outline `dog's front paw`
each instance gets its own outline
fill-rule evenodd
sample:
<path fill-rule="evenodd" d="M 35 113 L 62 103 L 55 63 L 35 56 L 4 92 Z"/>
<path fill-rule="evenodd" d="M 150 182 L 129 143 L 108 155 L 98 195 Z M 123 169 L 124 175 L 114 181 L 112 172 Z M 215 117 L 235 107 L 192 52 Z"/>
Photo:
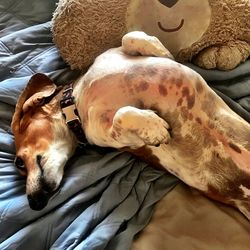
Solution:
<path fill-rule="evenodd" d="M 142 126 L 141 127 L 137 129 L 136 134 L 137 132 L 138 137 L 144 141 L 145 145 L 155 146 L 159 146 L 161 144 L 168 143 L 170 139 L 169 128 L 169 127 L 168 123 L 153 112 L 152 112 L 144 122 L 142 122 Z M 147 111 L 150 112 L 152 111 Z"/>
<path fill-rule="evenodd" d="M 129 55 L 136 55 L 151 56 L 164 57 L 174 59 L 173 55 L 168 51 L 160 41 L 159 39 L 153 36 L 150 36 L 145 33 L 141 31 L 132 31 L 123 36 L 122 41 L 122 46 L 123 52 L 124 52 Z"/>
<path fill-rule="evenodd" d="M 134 107 L 127 106 L 118 110 L 114 117 L 113 122 L 112 131 L 118 132 L 114 134 L 120 134 L 119 138 L 120 142 L 127 142 L 124 144 L 131 145 L 136 145 L 136 147 L 140 147 L 146 145 L 156 146 L 164 143 L 168 143 L 170 136 L 168 129 L 170 128 L 167 122 L 161 118 L 154 112 L 150 110 L 144 110 L 138 109 Z"/>

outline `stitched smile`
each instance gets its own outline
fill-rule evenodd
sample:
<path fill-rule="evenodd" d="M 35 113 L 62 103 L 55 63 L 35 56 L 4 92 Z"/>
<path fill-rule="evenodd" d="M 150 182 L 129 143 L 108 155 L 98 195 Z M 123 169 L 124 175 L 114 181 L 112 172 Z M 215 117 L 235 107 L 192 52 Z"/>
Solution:
<path fill-rule="evenodd" d="M 178 26 L 175 28 L 166 28 L 162 26 L 161 22 L 158 22 L 158 26 L 162 31 L 167 32 L 175 32 L 181 29 L 184 24 L 184 19 L 182 19 L 179 25 L 180 26 Z"/>

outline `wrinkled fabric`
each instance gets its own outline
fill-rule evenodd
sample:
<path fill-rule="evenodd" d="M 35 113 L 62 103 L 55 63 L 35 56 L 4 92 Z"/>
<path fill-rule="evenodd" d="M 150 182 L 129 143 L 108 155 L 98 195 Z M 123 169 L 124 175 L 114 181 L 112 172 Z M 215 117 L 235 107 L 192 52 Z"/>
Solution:
<path fill-rule="evenodd" d="M 149 224 L 136 238 L 133 242 L 131 250 L 173 250 L 177 249 L 200 250 L 249 250 L 250 242 L 250 225 L 249 220 L 234 208 L 210 199 L 182 183 L 180 183 L 167 195 L 157 203 L 153 216 Z"/>
<path fill-rule="evenodd" d="M 47 207 L 41 211 L 33 211 L 29 208 L 25 192 L 25 179 L 18 174 L 13 163 L 15 155 L 14 139 L 11 131 L 10 124 L 18 96 L 27 83 L 32 74 L 39 72 L 48 74 L 57 84 L 67 84 L 78 76 L 79 72 L 71 71 L 61 58 L 52 41 L 50 29 L 50 21 L 55 5 L 55 1 L 25 0 L 1 0 L 0 5 L 0 249 L 28 250 L 33 249 L 39 250 L 52 249 L 84 249 L 88 250 L 101 249 L 129 249 L 134 235 L 146 226 L 151 216 L 154 204 L 173 188 L 179 182 L 176 178 L 162 171 L 156 170 L 127 153 L 122 153 L 114 150 L 88 146 L 88 148 L 79 150 L 68 163 L 60 190 L 51 199 Z"/>

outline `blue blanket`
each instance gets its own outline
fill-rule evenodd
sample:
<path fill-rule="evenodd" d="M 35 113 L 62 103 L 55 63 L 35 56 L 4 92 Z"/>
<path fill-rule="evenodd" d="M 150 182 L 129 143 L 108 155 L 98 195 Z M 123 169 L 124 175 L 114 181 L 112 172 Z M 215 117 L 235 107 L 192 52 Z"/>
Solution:
<path fill-rule="evenodd" d="M 68 163 L 62 186 L 58 193 L 54 195 L 45 209 L 39 212 L 33 211 L 29 208 L 25 192 L 25 178 L 20 176 L 14 166 L 13 161 L 15 156 L 14 139 L 10 128 L 10 124 L 17 98 L 33 73 L 39 72 L 46 73 L 58 84 L 65 84 L 77 77 L 80 72 L 73 72 L 61 59 L 52 41 L 50 27 L 51 14 L 55 7 L 55 1 L 49 0 L 1 0 L 0 5 L 0 118 L 0 249 L 30 250 L 63 249 L 84 249 L 88 250 L 101 249 L 129 249 L 134 235 L 142 229 L 148 222 L 152 213 L 154 204 L 173 188 L 178 181 L 175 177 L 154 169 L 126 153 L 118 152 L 114 150 L 91 147 L 79 151 Z"/>

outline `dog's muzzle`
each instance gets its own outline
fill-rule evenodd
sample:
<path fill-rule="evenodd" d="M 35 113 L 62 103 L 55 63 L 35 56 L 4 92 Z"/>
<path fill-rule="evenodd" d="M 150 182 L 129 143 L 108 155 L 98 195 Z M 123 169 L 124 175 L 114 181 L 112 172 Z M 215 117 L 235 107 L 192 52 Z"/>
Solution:
<path fill-rule="evenodd" d="M 31 195 L 29 195 L 27 196 L 30 208 L 37 211 L 42 210 L 48 203 L 48 201 L 50 197 L 47 193 L 43 191 L 40 191 L 35 193 Z"/>
<path fill-rule="evenodd" d="M 40 178 L 41 184 L 41 189 L 31 194 L 27 195 L 28 200 L 30 208 L 33 210 L 37 210 L 38 211 L 43 209 L 47 205 L 50 198 L 58 191 L 59 187 L 56 188 L 56 183 L 48 183 L 42 178 Z"/>

